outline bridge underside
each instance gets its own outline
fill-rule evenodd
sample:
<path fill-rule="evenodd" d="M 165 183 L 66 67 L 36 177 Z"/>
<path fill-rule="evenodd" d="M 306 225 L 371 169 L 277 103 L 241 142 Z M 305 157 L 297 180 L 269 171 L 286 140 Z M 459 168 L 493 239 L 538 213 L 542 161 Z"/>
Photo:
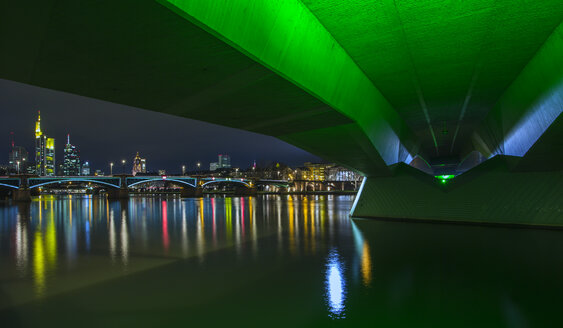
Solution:
<path fill-rule="evenodd" d="M 525 208 L 551 212 L 544 219 L 555 225 L 563 224 L 561 205 L 549 206 L 528 194 L 533 189 L 536 196 L 542 190 L 562 199 L 561 170 L 563 165 L 561 113 L 563 109 L 563 2 L 555 0 L 403 1 L 266 0 L 242 1 L 174 0 L 148 1 L 91 1 L 47 0 L 3 3 L 0 9 L 0 78 L 248 130 L 277 137 L 313 153 L 356 170 L 369 177 L 354 212 L 357 216 L 453 219 L 465 211 L 460 220 L 505 222 L 476 190 L 518 191 L 498 200 L 500 208 L 510 208 L 512 204 L 530 204 Z M 400 163 L 410 164 L 429 174 L 461 174 L 446 190 L 434 184 L 434 179 L 418 177 Z M 501 170 L 482 162 L 498 155 L 517 157 Z M 509 213 L 520 223 L 540 224 L 519 206 Z M 483 170 L 495 176 L 505 174 L 511 178 L 471 179 L 463 184 L 464 176 L 487 176 Z M 378 195 L 391 195 L 404 190 L 403 196 L 389 198 L 386 206 Z M 551 176 L 553 183 L 551 189 L 544 184 Z M 531 179 L 535 171 L 544 178 Z"/>

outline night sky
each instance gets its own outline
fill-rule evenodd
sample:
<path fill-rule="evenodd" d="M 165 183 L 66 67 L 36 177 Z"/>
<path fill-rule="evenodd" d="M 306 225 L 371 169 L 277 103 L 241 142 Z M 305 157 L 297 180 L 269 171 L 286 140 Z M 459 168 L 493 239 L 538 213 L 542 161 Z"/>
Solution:
<path fill-rule="evenodd" d="M 321 161 L 318 157 L 272 137 L 207 123 L 65 93 L 0 79 L 0 129 L 1 133 L 0 152 L 0 164 L 8 164 L 9 135 L 12 130 L 15 135 L 15 144 L 25 147 L 30 154 L 30 160 L 34 162 L 34 133 L 37 110 L 41 111 L 41 129 L 47 136 L 56 138 L 56 153 L 57 165 L 62 163 L 66 134 L 70 133 L 71 143 L 79 147 L 81 160 L 89 162 L 93 170 L 100 169 L 108 174 L 110 162 L 115 162 L 114 172 L 121 172 L 120 162 L 123 158 L 127 160 L 127 170 L 130 171 L 133 157 L 138 150 L 141 156 L 147 158 L 148 170 L 166 169 L 168 173 L 181 172 L 181 165 L 186 165 L 187 170 L 193 170 L 199 160 L 202 164 L 202 169 L 209 169 L 209 162 L 217 161 L 217 154 L 230 154 L 233 167 L 248 168 L 255 159 L 259 165 L 274 162 L 282 162 L 294 167 L 306 161 Z"/>

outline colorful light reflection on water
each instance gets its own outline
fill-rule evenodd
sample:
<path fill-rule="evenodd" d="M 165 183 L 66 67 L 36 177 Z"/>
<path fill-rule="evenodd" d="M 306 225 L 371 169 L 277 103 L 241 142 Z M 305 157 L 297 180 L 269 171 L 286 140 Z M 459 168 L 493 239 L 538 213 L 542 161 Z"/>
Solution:
<path fill-rule="evenodd" d="M 184 199 L 177 197 L 133 197 L 124 201 L 110 201 L 96 197 L 41 197 L 28 204 L 0 203 L 0 312 L 3 326 L 76 326 L 103 327 L 114 313 L 120 316 L 112 325 L 149 326 L 158 321 L 159 326 L 247 326 L 264 325 L 282 327 L 342 325 L 346 326 L 443 327 L 563 326 L 560 317 L 563 265 L 558 256 L 563 252 L 563 231 L 553 231 L 404 223 L 368 220 L 352 220 L 347 216 L 354 200 L 349 196 L 265 196 L 251 198 L 227 197 Z"/>

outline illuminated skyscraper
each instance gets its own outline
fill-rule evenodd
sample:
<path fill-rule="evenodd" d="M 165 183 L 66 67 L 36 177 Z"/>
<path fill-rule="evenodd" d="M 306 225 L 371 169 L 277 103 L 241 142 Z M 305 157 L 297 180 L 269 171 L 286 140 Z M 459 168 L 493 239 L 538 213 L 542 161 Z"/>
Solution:
<path fill-rule="evenodd" d="M 70 137 L 71 136 L 67 135 L 67 143 L 65 146 L 64 152 L 63 173 L 66 176 L 76 176 L 80 175 L 80 161 L 78 148 L 71 144 L 70 143 Z"/>
<path fill-rule="evenodd" d="M 55 176 L 55 138 L 49 138 L 42 133 L 40 125 L 40 112 L 38 112 L 38 120 L 36 121 L 35 138 L 35 159 L 36 165 L 35 174 L 42 176 Z"/>
<path fill-rule="evenodd" d="M 139 152 L 137 152 L 135 157 L 133 161 L 133 165 L 132 174 L 135 175 L 138 173 L 146 173 L 146 159 L 140 157 Z"/>
<path fill-rule="evenodd" d="M 87 161 L 82 165 L 81 174 L 83 176 L 89 176 L 91 172 L 90 170 L 90 166 L 88 161 Z"/>
<path fill-rule="evenodd" d="M 231 163 L 230 156 L 225 154 L 219 154 L 218 157 L 218 168 L 231 168 Z"/>
<path fill-rule="evenodd" d="M 26 173 L 27 169 L 28 159 L 28 154 L 27 150 L 23 147 L 15 145 L 13 137 L 13 132 L 10 132 L 10 141 L 9 164 L 9 171 L 16 173 Z"/>

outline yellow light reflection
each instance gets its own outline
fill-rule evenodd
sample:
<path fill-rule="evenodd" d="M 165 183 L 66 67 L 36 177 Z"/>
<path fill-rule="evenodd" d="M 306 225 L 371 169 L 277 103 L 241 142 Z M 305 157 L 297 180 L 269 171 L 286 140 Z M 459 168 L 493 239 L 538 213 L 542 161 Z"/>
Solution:
<path fill-rule="evenodd" d="M 39 202 L 38 206 L 39 222 L 39 226 L 41 226 L 42 220 L 42 213 L 41 200 L 41 196 Z"/>
<path fill-rule="evenodd" d="M 252 228 L 253 225 L 253 199 L 252 197 L 248 197 L 248 201 L 249 221 Z"/>
<path fill-rule="evenodd" d="M 291 254 L 295 254 L 296 249 L 295 238 L 294 217 L 294 206 L 293 196 L 290 196 L 288 202 L 289 225 L 289 246 L 290 252 Z"/>
<path fill-rule="evenodd" d="M 51 204 L 46 230 L 46 234 L 45 236 L 47 261 L 49 269 L 55 268 L 56 264 L 57 256 L 57 243 L 55 222 L 53 205 Z"/>
<path fill-rule="evenodd" d="M 35 232 L 34 245 L 33 275 L 36 296 L 40 297 L 44 296 L 45 290 L 45 272 L 46 268 L 45 261 L 45 254 L 44 250 L 43 237 L 40 228 Z"/>
<path fill-rule="evenodd" d="M 308 222 L 309 218 L 309 201 L 307 197 L 306 196 L 303 200 L 303 205 L 302 203 L 303 209 L 303 216 L 304 220 L 303 227 L 304 232 L 303 237 L 304 246 L 304 250 L 308 253 L 309 249 L 309 235 L 308 230 L 309 226 Z"/>
<path fill-rule="evenodd" d="M 199 199 L 200 215 L 200 219 L 202 227 L 203 230 L 204 224 L 204 203 L 203 198 L 201 198 Z"/>
<path fill-rule="evenodd" d="M 318 206 L 314 207 L 314 202 L 310 202 L 310 214 L 311 212 L 310 220 L 310 224 L 311 232 L 310 230 L 311 247 L 311 251 L 314 255 L 316 247 L 315 241 L 316 243 L 316 222 L 318 221 L 318 217 L 319 213 Z"/>
<path fill-rule="evenodd" d="M 202 256 L 204 252 L 205 243 L 204 224 L 204 203 L 203 198 L 199 198 L 199 218 L 196 229 L 197 229 L 197 237 L 196 241 L 198 253 L 199 256 Z"/>
<path fill-rule="evenodd" d="M 372 276 L 372 269 L 370 252 L 368 243 L 365 240 L 364 242 L 362 251 L 361 264 L 362 279 L 365 286 L 369 286 L 371 284 Z"/>

